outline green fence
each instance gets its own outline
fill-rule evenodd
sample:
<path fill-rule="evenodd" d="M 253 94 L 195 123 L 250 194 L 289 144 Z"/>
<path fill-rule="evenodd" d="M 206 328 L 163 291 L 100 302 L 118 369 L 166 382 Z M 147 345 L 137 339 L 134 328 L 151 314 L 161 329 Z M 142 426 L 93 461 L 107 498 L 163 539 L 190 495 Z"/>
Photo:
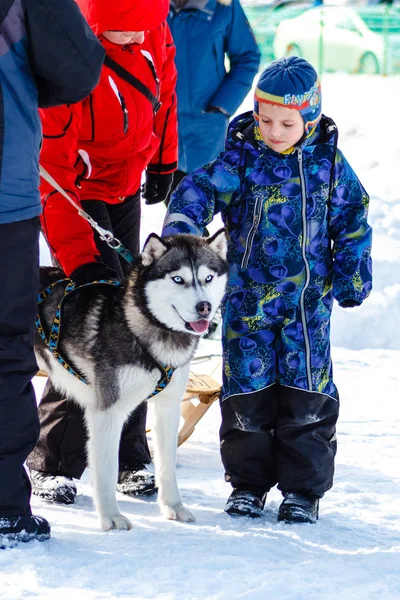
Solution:
<path fill-rule="evenodd" d="M 262 56 L 262 66 L 274 59 L 282 56 L 297 55 L 303 57 L 313 64 L 319 73 L 328 72 L 339 72 L 390 75 L 400 74 L 400 6 L 384 3 L 372 6 L 360 5 L 339 5 L 322 4 L 315 6 L 305 1 L 285 0 L 272 4 L 265 0 L 243 0 L 242 4 L 256 37 Z"/>

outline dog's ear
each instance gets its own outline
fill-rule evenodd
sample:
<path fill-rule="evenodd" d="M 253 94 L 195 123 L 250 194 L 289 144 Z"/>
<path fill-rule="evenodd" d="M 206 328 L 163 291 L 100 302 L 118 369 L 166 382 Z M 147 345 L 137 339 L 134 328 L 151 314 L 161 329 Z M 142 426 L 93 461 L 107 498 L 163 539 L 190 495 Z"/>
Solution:
<path fill-rule="evenodd" d="M 226 260 L 227 256 L 227 242 L 226 233 L 224 227 L 218 231 L 214 235 L 206 239 L 207 243 L 214 252 L 224 260 Z"/>
<path fill-rule="evenodd" d="M 141 255 L 142 261 L 143 266 L 148 266 L 158 259 L 167 252 L 168 248 L 167 244 L 155 233 L 151 233 L 148 237 L 146 241 Z"/>

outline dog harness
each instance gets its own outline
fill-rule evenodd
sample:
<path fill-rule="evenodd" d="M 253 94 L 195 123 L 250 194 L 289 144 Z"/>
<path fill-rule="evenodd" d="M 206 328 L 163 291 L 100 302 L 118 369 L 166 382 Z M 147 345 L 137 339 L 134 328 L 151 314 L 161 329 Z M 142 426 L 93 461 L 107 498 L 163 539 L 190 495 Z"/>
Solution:
<path fill-rule="evenodd" d="M 120 286 L 120 282 L 115 280 L 99 280 L 76 287 L 75 282 L 68 278 L 58 280 L 40 292 L 38 298 L 38 311 L 35 325 L 38 333 L 45 344 L 51 352 L 54 358 L 72 375 L 87 386 L 87 382 L 71 362 L 67 362 L 58 351 L 58 347 L 60 339 L 62 308 L 65 298 L 78 290 L 93 285 L 110 285 L 116 287 Z M 44 302 L 53 292 L 56 287 L 62 284 L 66 284 L 64 294 L 59 303 L 56 310 L 55 316 L 51 325 L 49 333 L 47 337 L 40 316 L 40 304 Z M 152 398 L 160 392 L 167 386 L 171 379 L 175 369 L 168 365 L 164 365 L 152 357 L 151 358 L 154 364 L 159 370 L 161 375 L 155 389 L 146 399 Z"/>

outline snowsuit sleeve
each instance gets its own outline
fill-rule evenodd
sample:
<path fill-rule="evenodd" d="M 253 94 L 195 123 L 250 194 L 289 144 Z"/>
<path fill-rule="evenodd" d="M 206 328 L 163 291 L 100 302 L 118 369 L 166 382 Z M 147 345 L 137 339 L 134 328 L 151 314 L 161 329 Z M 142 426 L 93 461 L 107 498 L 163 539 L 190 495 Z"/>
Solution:
<path fill-rule="evenodd" d="M 99 253 L 96 247 L 92 229 L 85 219 L 80 216 L 76 208 L 42 179 L 40 190 L 43 208 L 42 221 L 43 232 L 51 249 L 64 271 L 68 276 L 78 267 L 86 263 L 96 261 L 99 257 Z M 44 136 L 40 159 L 41 164 L 65 191 L 79 204 L 79 188 L 75 185 L 78 173 L 74 166 L 78 162 L 84 169 L 84 163 L 79 157 L 77 151 L 78 133 L 82 116 L 82 103 L 72 105 L 66 105 L 54 108 L 45 109 L 40 111 Z"/>
<path fill-rule="evenodd" d="M 209 105 L 216 106 L 223 109 L 226 114 L 230 116 L 234 114 L 243 101 L 251 86 L 260 64 L 260 54 L 256 40 L 243 10 L 238 0 L 232 0 L 232 19 L 230 32 L 226 41 L 226 52 L 229 58 L 230 64 L 230 69 L 223 80 L 222 84 L 209 101 Z"/>
<path fill-rule="evenodd" d="M 369 197 L 352 169 L 341 152 L 337 149 L 334 171 L 334 177 L 329 219 L 330 233 L 333 244 L 333 293 L 340 306 L 348 301 L 359 306 L 370 294 L 372 287 L 372 269 L 371 252 L 372 230 L 367 221 Z"/>
<path fill-rule="evenodd" d="M 165 21 L 162 25 L 164 38 L 164 59 L 162 73 L 160 80 L 160 100 L 162 105 L 156 116 L 155 125 L 155 130 L 160 139 L 160 145 L 147 168 L 147 171 L 153 173 L 171 173 L 175 171 L 177 167 L 178 147 L 177 118 L 177 106 L 175 89 L 177 76 L 175 64 L 175 47 L 168 24 Z"/>
<path fill-rule="evenodd" d="M 31 64 L 35 75 L 38 90 L 40 107 L 46 107 L 77 102 L 87 97 L 98 82 L 105 53 L 103 48 L 83 17 L 76 3 L 71 0 L 23 0 L 23 5 L 25 9 L 29 39 Z"/>
<path fill-rule="evenodd" d="M 173 235 L 179 233 L 189 233 L 201 236 L 207 224 L 211 222 L 215 214 L 225 211 L 230 204 L 235 192 L 240 189 L 240 179 L 237 167 L 231 165 L 223 159 L 225 154 L 221 154 L 217 159 L 185 177 L 171 197 L 164 223 L 163 236 Z"/>

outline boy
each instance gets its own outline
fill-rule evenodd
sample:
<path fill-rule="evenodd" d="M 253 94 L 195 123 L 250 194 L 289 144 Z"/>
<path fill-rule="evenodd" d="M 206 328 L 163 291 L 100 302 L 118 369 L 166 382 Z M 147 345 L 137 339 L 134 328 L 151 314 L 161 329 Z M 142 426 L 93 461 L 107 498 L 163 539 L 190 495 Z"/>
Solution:
<path fill-rule="evenodd" d="M 226 479 L 234 487 L 224 510 L 231 515 L 261 517 L 267 492 L 277 483 L 284 497 L 278 512 L 278 521 L 316 523 L 319 500 L 332 485 L 336 447 L 335 426 L 338 418 L 339 396 L 332 378 L 329 332 L 333 298 L 343 307 L 359 306 L 371 291 L 371 229 L 367 222 L 368 196 L 337 146 L 337 128 L 331 119 L 321 114 L 321 96 L 318 76 L 311 65 L 297 56 L 274 61 L 261 74 L 255 94 L 254 112 L 241 115 L 230 124 L 225 150 L 217 159 L 185 178 L 172 198 L 164 226 L 164 235 L 180 232 L 201 233 L 216 213 L 221 212 L 228 234 L 230 268 L 228 286 L 223 308 L 223 346 L 224 364 L 222 398 L 221 453 Z"/>

